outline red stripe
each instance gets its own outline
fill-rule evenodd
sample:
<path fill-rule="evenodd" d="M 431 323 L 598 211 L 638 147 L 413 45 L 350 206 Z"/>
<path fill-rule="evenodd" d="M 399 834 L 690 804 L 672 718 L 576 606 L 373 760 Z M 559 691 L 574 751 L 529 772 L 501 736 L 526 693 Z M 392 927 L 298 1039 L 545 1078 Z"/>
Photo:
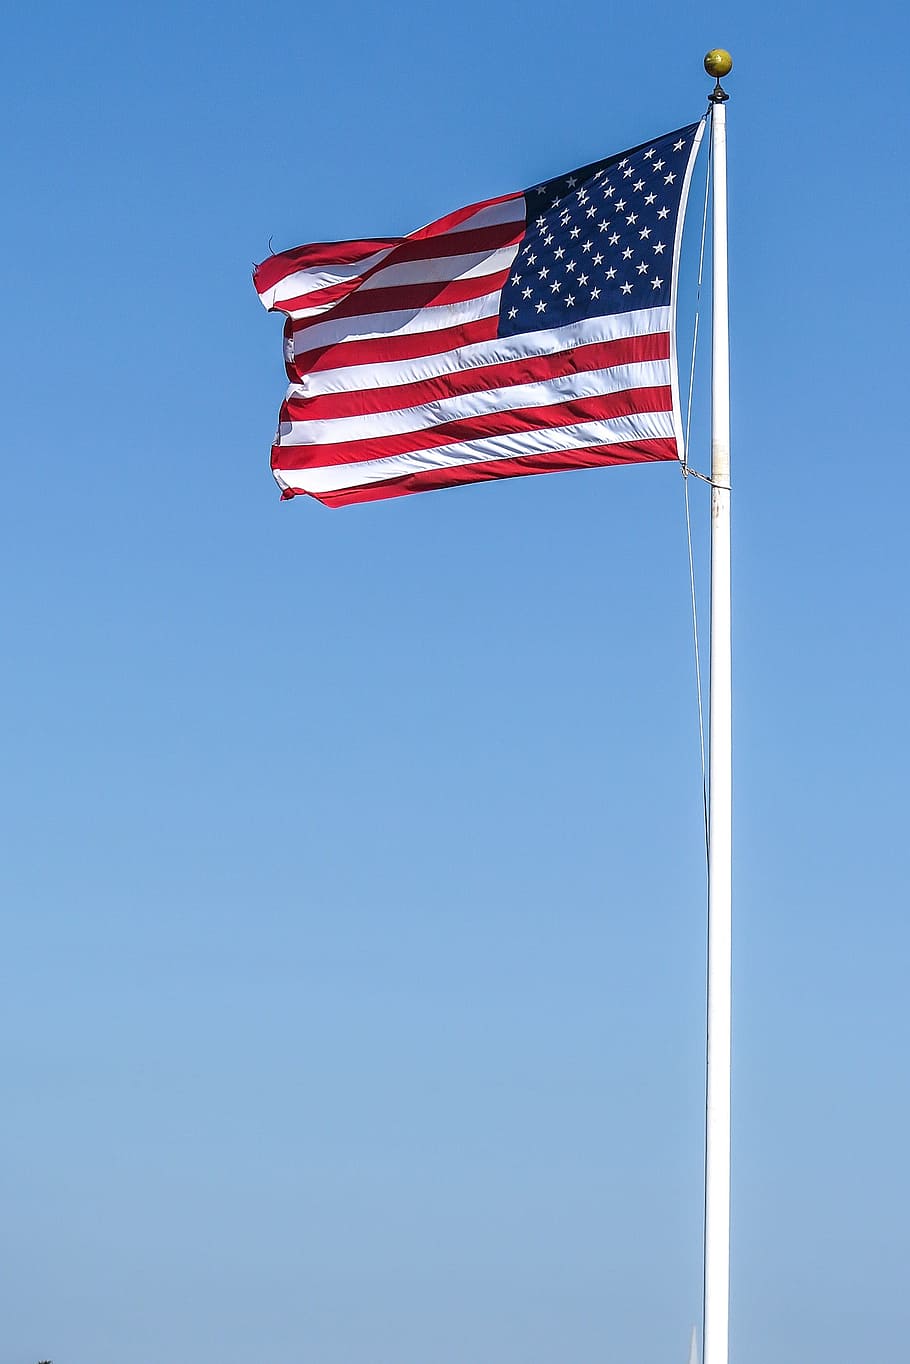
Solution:
<path fill-rule="evenodd" d="M 448 488 L 464 484 L 525 475 L 562 472 L 580 469 L 649 462 L 677 460 L 678 456 L 675 438 L 664 438 L 610 446 L 593 446 L 570 451 L 561 451 L 515 459 L 484 462 L 417 473 L 357 488 L 306 494 L 328 506 L 335 507 Z M 303 490 L 288 490 L 281 495 L 286 499 L 301 495 Z"/>
<path fill-rule="evenodd" d="M 381 250 L 394 247 L 404 239 L 398 237 L 357 240 L 328 243 L 316 243 L 299 246 L 270 256 L 254 268 L 254 285 L 260 294 L 277 284 L 284 278 L 299 271 L 327 265 L 352 264 Z"/>
<path fill-rule="evenodd" d="M 525 227 L 524 218 L 478 228 L 470 228 L 441 237 L 410 237 L 403 240 L 393 253 L 377 266 L 371 274 L 384 269 L 391 265 L 406 262 L 488 252 L 518 243 L 524 235 Z"/>
<path fill-rule="evenodd" d="M 491 437 L 547 429 L 644 413 L 672 411 L 672 394 L 669 386 L 625 390 L 617 393 L 573 399 L 562 404 L 544 405 L 483 414 L 446 422 L 421 430 L 337 443 L 273 446 L 272 469 L 294 470 L 360 462 Z"/>
<path fill-rule="evenodd" d="M 502 224 L 455 234 L 445 238 L 415 241 L 406 240 L 378 264 L 361 275 L 280 301 L 273 306 L 275 311 L 292 312 L 315 306 L 329 305 L 345 297 L 367 280 L 374 277 L 391 266 L 429 259 L 443 259 L 456 256 L 489 253 L 518 243 L 524 234 L 524 222 Z"/>
<path fill-rule="evenodd" d="M 293 329 L 297 335 L 326 321 L 392 312 L 418 310 L 428 307 L 470 301 L 501 289 L 509 277 L 509 268 L 486 275 L 457 280 L 374 288 L 369 290 L 357 290 L 348 298 L 340 302 L 327 313 L 310 318 L 293 320 Z"/>
<path fill-rule="evenodd" d="M 288 369 L 292 382 L 299 382 L 305 373 L 354 365 L 387 362 L 418 358 L 426 355 L 437 354 L 462 346 L 495 339 L 498 328 L 498 312 L 459 326 L 443 328 L 430 332 L 369 338 L 344 342 L 328 343 L 297 355 Z M 286 335 L 290 334 L 292 325 L 289 320 L 286 325 Z"/>
<path fill-rule="evenodd" d="M 450 213 L 409 235 L 409 240 L 415 241 L 447 234 L 471 217 L 485 209 L 500 203 L 523 199 L 523 192 L 514 192 L 488 199 Z"/>
<path fill-rule="evenodd" d="M 360 275 L 338 283 L 310 291 L 310 292 L 276 302 L 272 310 L 291 313 L 314 307 L 320 307 L 327 311 L 332 304 L 346 297 L 354 290 L 359 288 L 367 276 Z"/>
<path fill-rule="evenodd" d="M 282 406 L 280 420 L 324 420 L 410 408 L 428 402 L 506 386 L 545 381 L 577 373 L 669 358 L 669 332 L 644 335 L 588 344 L 546 355 L 525 357 L 511 361 L 468 368 L 432 378 L 389 387 L 358 389 L 337 393 L 288 399 Z"/>

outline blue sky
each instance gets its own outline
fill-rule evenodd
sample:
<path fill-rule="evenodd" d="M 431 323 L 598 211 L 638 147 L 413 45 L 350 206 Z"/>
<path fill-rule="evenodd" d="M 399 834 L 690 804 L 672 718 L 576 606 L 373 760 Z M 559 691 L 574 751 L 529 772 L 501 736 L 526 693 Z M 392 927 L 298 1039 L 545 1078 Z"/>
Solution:
<path fill-rule="evenodd" d="M 283 382 L 279 322 L 262 314 L 248 275 L 270 244 L 407 231 L 461 204 L 533 182 L 698 118 L 709 87 L 700 59 L 716 43 L 735 53 L 729 88 L 733 342 L 736 793 L 733 1354 L 736 1364 L 900 1364 L 908 1355 L 907 840 L 906 440 L 899 397 L 906 384 L 906 97 L 881 55 L 906 48 L 907 18 L 889 6 L 780 6 L 528 7 L 509 2 L 287 9 L 164 1 L 153 7 L 21 5 L 5 25 L 2 377 L 5 696 L 2 1047 L 4 1298 L 0 1364 L 215 1364 L 575 1364 L 682 1361 L 699 1304 L 704 940 L 703 852 L 681 478 L 668 466 L 535 478 L 332 512 L 304 500 L 280 506 L 266 463 Z M 705 464 L 705 365 L 701 366 L 692 458 Z M 705 586 L 705 496 L 692 488 L 701 586 Z M 681 311 L 691 321 L 691 265 Z"/>

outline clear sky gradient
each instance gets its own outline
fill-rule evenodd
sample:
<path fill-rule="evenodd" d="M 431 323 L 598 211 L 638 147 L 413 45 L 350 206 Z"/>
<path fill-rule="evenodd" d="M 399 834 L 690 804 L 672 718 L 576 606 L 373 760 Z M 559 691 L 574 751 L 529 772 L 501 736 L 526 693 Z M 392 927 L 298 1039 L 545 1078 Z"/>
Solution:
<path fill-rule="evenodd" d="M 683 1364 L 700 1300 L 705 871 L 681 476 L 669 465 L 525 479 L 331 512 L 305 499 L 280 505 L 266 462 L 284 382 L 278 319 L 264 315 L 248 278 L 253 261 L 303 241 L 406 232 L 462 204 L 524 186 L 689 122 L 705 109 L 704 50 L 729 46 L 735 569 L 735 1094 L 732 1340 L 734 1364 L 905 1364 L 910 1354 L 908 1190 L 907 469 L 906 13 L 886 4 L 633 6 L 484 3 L 273 7 L 164 1 L 153 6 L 21 4 L 4 21 L 2 270 L 4 825 L 0 1096 L 3 1171 L 0 1364 Z M 690 329 L 701 175 L 694 186 L 681 314 Z M 691 488 L 701 591 L 706 587 L 706 489 Z M 705 363 L 698 372 L 693 461 L 707 465 Z"/>

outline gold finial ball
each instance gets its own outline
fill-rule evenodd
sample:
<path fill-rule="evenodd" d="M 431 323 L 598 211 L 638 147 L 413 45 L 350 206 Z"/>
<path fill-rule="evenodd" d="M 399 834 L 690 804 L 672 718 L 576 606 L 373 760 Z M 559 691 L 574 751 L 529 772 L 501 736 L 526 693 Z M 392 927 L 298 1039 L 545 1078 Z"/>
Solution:
<path fill-rule="evenodd" d="M 704 67 L 708 74 L 718 80 L 728 75 L 733 67 L 733 59 L 728 51 L 717 48 L 708 52 L 704 59 Z"/>

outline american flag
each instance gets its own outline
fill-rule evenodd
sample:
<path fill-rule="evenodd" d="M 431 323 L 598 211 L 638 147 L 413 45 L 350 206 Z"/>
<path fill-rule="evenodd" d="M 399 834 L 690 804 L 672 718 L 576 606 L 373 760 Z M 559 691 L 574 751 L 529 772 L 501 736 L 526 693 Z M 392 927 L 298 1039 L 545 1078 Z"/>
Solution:
<path fill-rule="evenodd" d="M 688 186 L 704 125 L 699 122 L 520 192 L 472 204 L 404 237 L 308 245 L 271 256 L 254 270 L 254 284 L 265 307 L 285 314 L 285 356 L 289 382 L 270 463 L 284 498 L 305 493 L 332 507 L 501 477 L 678 458 L 682 450 L 674 335 L 677 269 Z"/>

